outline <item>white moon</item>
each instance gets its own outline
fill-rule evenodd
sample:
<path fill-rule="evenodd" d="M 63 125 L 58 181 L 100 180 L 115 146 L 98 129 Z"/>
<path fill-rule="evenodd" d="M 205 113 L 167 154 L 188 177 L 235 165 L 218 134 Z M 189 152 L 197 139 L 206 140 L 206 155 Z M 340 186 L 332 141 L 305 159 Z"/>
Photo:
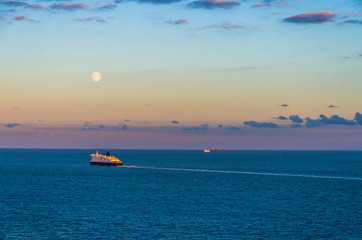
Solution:
<path fill-rule="evenodd" d="M 100 81 L 102 76 L 101 75 L 99 72 L 93 72 L 92 75 L 92 79 L 95 83 L 96 82 Z"/>

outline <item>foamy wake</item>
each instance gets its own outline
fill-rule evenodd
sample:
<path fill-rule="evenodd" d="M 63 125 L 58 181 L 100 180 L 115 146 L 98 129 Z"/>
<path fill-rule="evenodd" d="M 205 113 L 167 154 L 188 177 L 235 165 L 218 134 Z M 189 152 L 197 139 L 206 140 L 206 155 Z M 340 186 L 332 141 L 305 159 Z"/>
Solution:
<path fill-rule="evenodd" d="M 201 169 L 197 169 L 177 168 L 157 167 L 135 166 L 122 166 L 126 168 L 143 169 L 152 169 L 159 170 L 180 171 L 199 172 L 220 173 L 234 174 L 253 175 L 275 176 L 294 177 L 312 178 L 327 179 L 334 179 L 349 180 L 353 180 L 362 181 L 362 178 L 354 177 L 333 176 L 317 175 L 294 174 L 276 173 L 260 172 L 238 171 L 217 170 Z"/>

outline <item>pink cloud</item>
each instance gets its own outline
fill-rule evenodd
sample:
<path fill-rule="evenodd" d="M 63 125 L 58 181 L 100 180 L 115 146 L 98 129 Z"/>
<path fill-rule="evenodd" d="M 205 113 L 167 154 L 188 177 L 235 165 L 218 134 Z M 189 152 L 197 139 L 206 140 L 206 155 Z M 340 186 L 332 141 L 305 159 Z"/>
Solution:
<path fill-rule="evenodd" d="M 27 17 L 23 16 L 16 16 L 15 15 L 14 20 L 21 21 L 34 21 L 34 19 L 31 19 Z"/>
<path fill-rule="evenodd" d="M 45 6 L 37 4 L 30 4 L 26 5 L 26 8 L 37 9 L 44 9 L 45 7 Z"/>
<path fill-rule="evenodd" d="M 256 3 L 251 6 L 253 7 L 264 7 L 265 6 L 269 7 L 272 5 L 269 3 Z"/>
<path fill-rule="evenodd" d="M 111 4 L 106 4 L 104 5 L 96 8 L 99 10 L 109 10 L 113 9 L 117 7 L 117 5 Z"/>
<path fill-rule="evenodd" d="M 52 4 L 50 7 L 50 9 L 57 10 L 65 10 L 69 11 L 85 9 L 89 6 L 88 5 L 84 3 L 76 3 L 68 4 L 64 3 L 61 3 L 57 4 Z"/>
<path fill-rule="evenodd" d="M 283 22 L 295 23 L 300 24 L 310 24 L 308 23 L 318 24 L 327 22 L 331 21 L 336 17 L 338 16 L 338 13 L 334 13 L 330 11 L 324 11 L 322 12 L 313 12 L 305 13 L 297 15 L 292 16 L 284 19 Z"/>

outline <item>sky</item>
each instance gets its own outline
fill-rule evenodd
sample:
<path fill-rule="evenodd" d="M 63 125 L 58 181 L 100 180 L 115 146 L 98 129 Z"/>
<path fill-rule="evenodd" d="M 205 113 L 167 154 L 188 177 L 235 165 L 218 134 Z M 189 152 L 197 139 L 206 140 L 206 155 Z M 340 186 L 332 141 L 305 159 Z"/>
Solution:
<path fill-rule="evenodd" d="M 78 0 L 34 0 L 12 1 L 0 0 L 0 148 L 106 148 L 129 149 L 201 149 L 208 147 L 239 149 L 362 150 L 362 0 L 126 0 L 84 1 Z M 99 81 L 92 79 L 92 72 L 98 72 L 102 75 Z"/>

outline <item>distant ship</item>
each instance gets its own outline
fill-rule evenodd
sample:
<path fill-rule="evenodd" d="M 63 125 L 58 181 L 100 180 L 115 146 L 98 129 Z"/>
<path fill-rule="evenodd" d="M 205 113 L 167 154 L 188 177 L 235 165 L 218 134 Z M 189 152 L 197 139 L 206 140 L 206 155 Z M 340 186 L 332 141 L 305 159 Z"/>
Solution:
<path fill-rule="evenodd" d="M 90 165 L 91 166 L 123 166 L 123 162 L 114 156 L 111 156 L 109 152 L 107 152 L 106 156 L 103 155 L 98 153 L 98 150 L 95 154 L 91 154 L 92 160 L 91 158 Z"/>
<path fill-rule="evenodd" d="M 227 149 L 223 149 L 211 148 L 210 149 L 206 148 L 205 150 L 204 148 L 204 153 L 210 153 L 212 151 L 227 151 Z"/>

